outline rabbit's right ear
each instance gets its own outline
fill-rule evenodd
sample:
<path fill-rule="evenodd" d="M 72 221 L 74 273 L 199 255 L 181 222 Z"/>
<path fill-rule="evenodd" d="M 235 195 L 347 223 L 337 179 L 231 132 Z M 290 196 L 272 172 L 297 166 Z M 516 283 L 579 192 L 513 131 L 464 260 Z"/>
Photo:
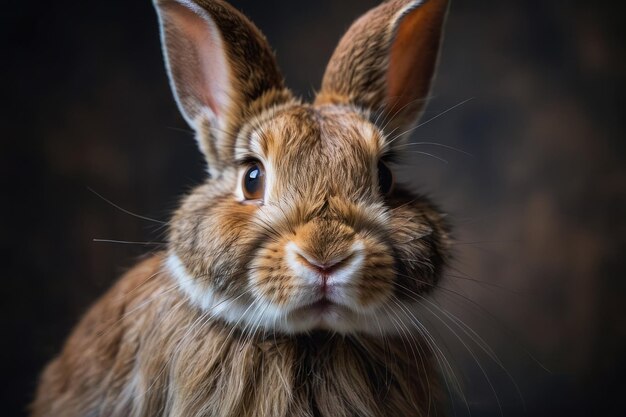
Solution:
<path fill-rule="evenodd" d="M 278 68 L 272 51 L 263 35 L 245 16 L 221 0 L 154 0 L 160 23 L 162 44 L 170 82 L 183 117 L 196 132 L 199 145 L 207 158 L 211 174 L 219 174 L 220 169 L 231 159 L 235 137 L 245 120 L 266 108 L 289 100 L 291 94 L 285 89 L 283 78 Z"/>

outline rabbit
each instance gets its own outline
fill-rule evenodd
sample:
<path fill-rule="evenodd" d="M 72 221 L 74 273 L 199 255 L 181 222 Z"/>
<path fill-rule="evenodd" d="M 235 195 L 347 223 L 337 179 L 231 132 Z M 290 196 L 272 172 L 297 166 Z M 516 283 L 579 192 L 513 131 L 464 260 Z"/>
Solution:
<path fill-rule="evenodd" d="M 169 223 L 167 248 L 145 259 L 124 275 L 85 315 L 64 344 L 61 353 L 43 370 L 31 409 L 33 417 L 159 416 L 366 417 L 444 415 L 446 400 L 433 346 L 419 327 L 419 302 L 428 298 L 437 287 L 450 255 L 451 231 L 444 214 L 424 196 L 413 193 L 394 180 L 395 159 L 424 106 L 436 65 L 448 6 L 445 0 L 387 0 L 357 19 L 338 44 L 324 74 L 321 88 L 312 103 L 304 103 L 287 89 L 267 40 L 245 16 L 222 0 L 155 0 L 167 73 L 181 114 L 191 127 L 208 166 L 207 180 L 186 196 Z"/>

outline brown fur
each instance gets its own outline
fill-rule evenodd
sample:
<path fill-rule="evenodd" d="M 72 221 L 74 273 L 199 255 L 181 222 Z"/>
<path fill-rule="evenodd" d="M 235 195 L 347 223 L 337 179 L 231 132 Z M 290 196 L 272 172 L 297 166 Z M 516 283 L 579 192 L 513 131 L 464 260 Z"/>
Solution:
<path fill-rule="evenodd" d="M 430 344 L 422 336 L 414 309 L 437 284 L 448 253 L 448 229 L 441 214 L 425 197 L 411 194 L 398 185 L 386 196 L 379 191 L 378 166 L 396 146 L 389 122 L 405 129 L 416 120 L 420 106 L 405 105 L 395 115 L 391 92 L 404 80 L 412 97 L 424 98 L 432 75 L 446 2 L 388 1 L 363 17 L 346 34 L 328 67 L 321 94 L 314 105 L 300 103 L 285 89 L 270 49 L 262 35 L 245 17 L 220 0 L 156 0 L 171 80 L 181 111 L 193 128 L 209 164 L 211 177 L 187 196 L 172 219 L 167 252 L 148 259 L 124 276 L 89 312 L 73 332 L 60 355 L 44 370 L 33 409 L 33 416 L 304 416 L 317 417 L 441 415 L 443 405 Z M 332 287 L 343 298 L 331 301 L 330 313 L 313 314 L 309 307 L 319 300 L 319 285 L 305 280 L 298 267 L 308 268 L 304 256 L 291 258 L 290 245 L 322 263 L 338 261 L 336 268 L 354 268 Z M 266 170 L 263 201 L 239 199 L 243 174 L 251 157 Z M 421 61 L 428 61 L 416 67 L 417 72 L 406 79 L 405 65 Z M 379 123 L 371 117 L 384 105 L 387 113 Z M 416 51 L 412 38 L 421 39 Z"/>
<path fill-rule="evenodd" d="M 316 100 L 317 103 L 350 103 L 379 112 L 390 122 L 384 125 L 386 131 L 400 133 L 415 121 L 426 101 L 438 55 L 440 38 L 448 2 L 444 0 L 417 1 L 389 0 L 365 14 L 355 22 L 341 40 L 331 58 L 322 82 L 322 89 Z"/>
<path fill-rule="evenodd" d="M 416 345 L 409 348 L 400 340 L 315 333 L 295 337 L 265 333 L 252 336 L 238 330 L 234 331 L 218 320 L 211 320 L 199 309 L 192 307 L 173 286 L 171 279 L 160 267 L 164 255 L 157 255 L 133 269 L 91 309 L 68 340 L 61 356 L 45 369 L 32 416 L 149 416 L 162 415 L 191 417 L 196 416 L 387 416 L 440 415 L 441 392 L 433 382 L 435 374 L 428 351 Z"/>

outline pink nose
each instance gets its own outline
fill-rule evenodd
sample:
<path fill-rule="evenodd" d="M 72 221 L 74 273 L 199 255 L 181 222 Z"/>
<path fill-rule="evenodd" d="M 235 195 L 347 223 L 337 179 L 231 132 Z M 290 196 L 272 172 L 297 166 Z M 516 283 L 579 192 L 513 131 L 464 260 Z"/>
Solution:
<path fill-rule="evenodd" d="M 348 286 L 354 282 L 360 276 L 360 272 L 363 267 L 365 245 L 358 241 L 347 247 L 338 254 L 334 256 L 321 257 L 312 255 L 310 251 L 305 250 L 292 241 L 288 243 L 285 248 L 286 262 L 295 276 L 299 278 L 305 286 L 319 287 L 323 294 L 330 293 L 334 291 L 340 291 L 340 288 Z"/>
<path fill-rule="evenodd" d="M 315 257 L 307 253 L 294 244 L 294 251 L 299 262 L 311 269 L 323 275 L 328 275 L 345 266 L 353 256 L 353 253 L 345 254 L 326 261 L 321 261 Z"/>

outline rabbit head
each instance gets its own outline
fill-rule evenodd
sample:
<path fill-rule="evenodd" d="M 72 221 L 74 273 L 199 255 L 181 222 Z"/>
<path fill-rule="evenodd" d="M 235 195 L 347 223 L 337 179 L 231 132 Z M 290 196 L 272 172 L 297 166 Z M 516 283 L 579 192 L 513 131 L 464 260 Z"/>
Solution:
<path fill-rule="evenodd" d="M 448 252 L 448 233 L 442 214 L 426 199 L 394 183 L 392 159 L 403 150 L 398 144 L 416 122 L 427 95 L 435 67 L 447 5 L 445 0 L 393 0 L 384 2 L 358 19 L 343 37 L 329 62 L 320 91 L 313 103 L 302 103 L 287 89 L 265 37 L 242 14 L 220 0 L 154 0 L 159 16 L 166 65 L 175 97 L 184 118 L 195 131 L 197 141 L 208 163 L 209 178 L 186 197 L 171 223 L 167 266 L 190 301 L 211 316 L 244 328 L 296 333 L 320 329 L 342 332 L 392 332 L 437 283 Z"/>

